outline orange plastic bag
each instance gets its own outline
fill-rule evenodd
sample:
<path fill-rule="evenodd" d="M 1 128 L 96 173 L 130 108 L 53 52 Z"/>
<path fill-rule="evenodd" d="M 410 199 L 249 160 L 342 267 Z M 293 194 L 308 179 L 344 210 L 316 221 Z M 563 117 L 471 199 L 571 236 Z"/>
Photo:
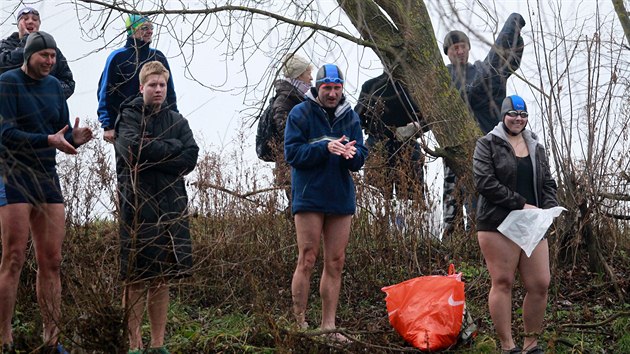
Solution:
<path fill-rule="evenodd" d="M 454 265 L 450 264 L 448 276 L 423 276 L 408 280 L 401 283 L 385 287 L 381 289 L 387 294 L 385 299 L 387 307 L 390 323 L 407 342 L 424 351 L 433 351 L 442 350 L 456 344 L 462 325 L 462 321 L 465 303 L 464 284 L 461 280 L 461 273 L 454 274 Z"/>

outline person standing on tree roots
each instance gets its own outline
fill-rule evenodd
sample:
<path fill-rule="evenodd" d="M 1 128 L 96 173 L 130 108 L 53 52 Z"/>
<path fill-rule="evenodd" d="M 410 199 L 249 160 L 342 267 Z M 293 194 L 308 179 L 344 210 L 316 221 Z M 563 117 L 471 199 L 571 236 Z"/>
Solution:
<path fill-rule="evenodd" d="M 368 136 L 366 144 L 370 151 L 370 157 L 366 163 L 365 171 L 366 179 L 369 184 L 379 189 L 388 200 L 394 198 L 394 190 L 399 200 L 410 200 L 421 201 L 425 190 L 424 171 L 424 164 L 425 158 L 420 145 L 417 140 L 424 132 L 429 130 L 416 103 L 412 100 L 406 88 L 399 82 L 394 80 L 389 72 L 383 72 L 380 76 L 367 80 L 362 86 L 358 102 L 355 109 L 361 120 L 361 124 Z"/>
<path fill-rule="evenodd" d="M 341 277 L 345 259 L 345 250 L 348 243 L 352 217 L 356 210 L 355 189 L 351 172 L 357 172 L 363 165 L 368 154 L 363 139 L 359 118 L 343 95 L 344 77 L 337 65 L 327 63 L 318 70 L 315 87 L 308 92 L 306 101 L 294 107 L 289 114 L 285 130 L 285 157 L 292 169 L 292 213 L 294 217 L 297 235 L 298 259 L 291 285 L 294 315 L 300 328 L 307 329 L 306 312 L 312 271 L 320 249 L 320 240 L 323 240 L 324 264 L 319 288 L 322 302 L 321 330 L 331 330 L 336 328 L 335 320 L 341 285 Z M 349 340 L 339 333 L 332 333 L 330 339 L 344 342 Z"/>

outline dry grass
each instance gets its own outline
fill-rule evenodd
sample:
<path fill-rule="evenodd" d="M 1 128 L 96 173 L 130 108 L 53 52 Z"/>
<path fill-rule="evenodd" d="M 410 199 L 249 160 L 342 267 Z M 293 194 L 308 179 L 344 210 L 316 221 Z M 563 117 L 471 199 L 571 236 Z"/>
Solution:
<path fill-rule="evenodd" d="M 393 203 L 384 199 L 377 189 L 364 183 L 362 176 L 357 176 L 359 210 L 353 221 L 351 240 L 348 250 L 338 314 L 338 325 L 357 341 L 346 347 L 337 347 L 310 332 L 294 331 L 290 313 L 290 281 L 297 254 L 293 222 L 285 212 L 286 203 L 282 189 L 267 191 L 270 182 L 259 172 L 270 168 L 264 164 L 246 165 L 239 153 L 224 157 L 217 153 L 206 153 L 200 160 L 197 170 L 188 180 L 194 244 L 194 275 L 173 286 L 167 338 L 168 345 L 175 353 L 220 352 L 399 352 L 412 350 L 389 325 L 381 288 L 416 276 L 444 272 L 453 261 L 465 275 L 468 307 L 480 326 L 480 334 L 473 348 L 460 348 L 457 352 L 485 352 L 495 344 L 486 308 L 486 297 L 489 281 L 474 237 L 461 232 L 447 242 L 438 241 L 433 223 L 438 203 L 428 197 Z M 102 353 L 125 352 L 124 311 L 121 305 L 121 283 L 118 279 L 118 241 L 114 207 L 113 162 L 107 159 L 106 146 L 95 141 L 79 157 L 63 160 L 60 173 L 71 177 L 63 179 L 68 203 L 67 238 L 64 245 L 63 278 L 63 342 L 76 353 Z M 604 332 L 591 334 L 560 327 L 562 323 L 574 321 L 590 322 L 623 309 L 623 305 L 609 301 L 601 311 L 594 310 L 589 317 L 574 310 L 591 307 L 591 296 L 604 297 L 610 294 L 604 279 L 583 269 L 583 259 L 569 269 L 554 261 L 554 280 L 550 300 L 547 329 L 543 337 L 556 352 L 565 352 L 565 342 L 593 349 L 613 346 L 623 336 Z M 41 326 L 34 293 L 35 266 L 31 256 L 22 275 L 14 326 L 18 345 L 33 349 L 40 344 L 39 333 Z M 319 262 L 313 278 L 307 316 L 311 325 L 319 322 L 320 307 L 317 284 L 321 270 Z M 627 234 L 617 227 L 616 240 L 626 237 L 609 257 L 618 260 L 614 269 L 627 276 Z M 515 297 L 522 297 L 522 289 L 518 288 Z M 568 307 L 573 317 L 565 316 Z"/>

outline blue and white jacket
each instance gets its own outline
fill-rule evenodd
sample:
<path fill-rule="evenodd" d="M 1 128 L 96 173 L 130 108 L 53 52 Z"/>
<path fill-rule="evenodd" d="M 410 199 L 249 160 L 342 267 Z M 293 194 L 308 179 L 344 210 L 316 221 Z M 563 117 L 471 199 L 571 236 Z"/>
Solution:
<path fill-rule="evenodd" d="M 137 96 L 139 92 L 139 75 L 141 67 L 148 61 L 159 61 L 165 66 L 167 70 L 171 71 L 166 58 L 162 52 L 154 48 L 150 48 L 148 43 L 130 36 L 124 47 L 116 50 L 110 54 L 107 60 L 99 82 L 97 94 L 98 100 L 98 117 L 101 127 L 105 130 L 114 129 L 114 124 L 119 113 L 121 104 L 128 98 Z M 171 72 L 167 85 L 167 98 L 168 108 L 177 111 L 175 91 Z"/>
<path fill-rule="evenodd" d="M 356 211 L 355 189 L 351 173 L 359 171 L 367 157 L 368 151 L 363 142 L 363 137 L 359 118 L 344 97 L 336 109 L 335 116 L 331 125 L 326 111 L 316 100 L 315 96 L 316 92 L 314 88 L 306 94 L 306 100 L 293 108 L 290 112 L 286 123 L 284 152 L 286 160 L 292 167 L 292 213 L 295 214 L 302 211 L 319 212 L 328 214 L 351 215 Z M 328 142 L 340 138 L 345 135 L 349 141 L 356 140 L 357 153 L 351 160 L 329 153 L 327 146 Z"/>

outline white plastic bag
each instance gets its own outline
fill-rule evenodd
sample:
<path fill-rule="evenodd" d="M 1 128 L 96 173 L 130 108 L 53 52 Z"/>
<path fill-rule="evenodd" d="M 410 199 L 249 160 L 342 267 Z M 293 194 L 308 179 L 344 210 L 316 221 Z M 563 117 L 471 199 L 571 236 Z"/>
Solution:
<path fill-rule="evenodd" d="M 537 245 L 544 236 L 551 224 L 554 218 L 560 215 L 562 211 L 566 211 L 566 209 L 560 206 L 547 209 L 531 209 L 513 210 L 498 227 L 498 231 L 520 246 L 529 258 Z"/>

